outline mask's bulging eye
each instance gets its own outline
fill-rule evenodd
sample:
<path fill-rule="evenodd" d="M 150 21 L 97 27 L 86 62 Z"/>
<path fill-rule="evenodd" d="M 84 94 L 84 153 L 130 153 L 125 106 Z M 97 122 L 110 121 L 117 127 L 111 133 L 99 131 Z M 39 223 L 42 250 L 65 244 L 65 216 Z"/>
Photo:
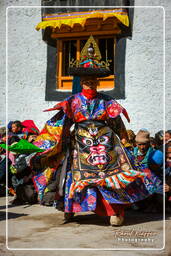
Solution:
<path fill-rule="evenodd" d="M 98 138 L 98 143 L 101 144 L 107 144 L 109 140 L 110 139 L 106 136 L 102 136 Z"/>
<path fill-rule="evenodd" d="M 83 140 L 82 140 L 84 144 L 88 146 L 92 146 L 93 144 L 93 140 L 89 138 L 83 138 Z"/>

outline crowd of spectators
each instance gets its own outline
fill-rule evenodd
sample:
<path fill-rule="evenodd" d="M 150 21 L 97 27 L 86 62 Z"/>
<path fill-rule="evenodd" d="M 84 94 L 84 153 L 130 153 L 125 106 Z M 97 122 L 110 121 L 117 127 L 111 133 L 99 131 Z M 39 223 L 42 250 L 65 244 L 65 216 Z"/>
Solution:
<path fill-rule="evenodd" d="M 1 128 L 0 133 L 0 176 L 0 195 L 4 196 L 7 188 L 9 195 L 14 195 L 15 199 L 13 200 L 13 204 L 32 203 L 37 203 L 37 197 L 36 193 L 32 179 L 33 173 L 29 166 L 27 166 L 25 162 L 25 156 L 27 155 L 22 153 L 22 146 L 17 152 L 14 147 L 14 151 L 6 150 L 6 144 L 9 148 L 12 146 L 18 145 L 18 142 L 23 141 L 28 141 L 29 143 L 33 143 L 39 133 L 39 130 L 35 124 L 32 120 L 26 120 L 22 122 L 17 120 L 9 122 L 7 132 L 4 127 Z M 22 158 L 24 161 L 22 162 Z"/>
<path fill-rule="evenodd" d="M 136 163 L 142 165 L 147 168 L 148 168 L 163 182 L 164 192 L 165 193 L 166 211 L 171 212 L 171 130 L 164 132 L 161 130 L 156 133 L 154 137 L 150 137 L 150 133 L 146 129 L 142 129 L 136 134 L 131 130 L 127 131 L 129 140 L 124 145 L 128 150 L 132 152 Z M 163 196 L 160 194 L 155 194 L 147 199 L 132 205 L 135 210 L 139 210 L 147 212 L 161 212 L 163 209 Z"/>
<path fill-rule="evenodd" d="M 27 163 L 31 151 L 28 152 L 22 151 L 22 143 L 29 142 L 27 143 L 33 144 L 40 131 L 32 120 L 18 121 L 10 121 L 6 130 L 5 126 L 0 128 L 0 196 L 5 196 L 7 191 L 9 195 L 15 196 L 12 202 L 14 204 L 23 204 L 27 203 L 31 204 L 38 203 L 38 196 L 34 186 L 33 178 L 34 172 Z M 156 133 L 154 137 L 151 137 L 149 132 L 145 129 L 140 129 L 136 135 L 132 130 L 127 130 L 128 137 L 127 141 L 122 141 L 123 145 L 129 154 L 131 154 L 137 164 L 143 165 L 147 168 L 151 169 L 159 178 L 163 182 L 164 194 L 166 201 L 166 211 L 171 212 L 171 130 L 165 131 L 165 132 L 161 130 Z M 139 210 L 147 212 L 160 212 L 163 208 L 163 196 L 155 194 L 149 198 L 132 205 L 133 210 Z M 53 205 L 55 194 L 55 187 L 56 183 L 49 185 L 54 186 L 50 199 L 48 196 L 46 202 L 46 197 L 42 201 L 46 205 Z M 16 144 L 19 149 L 16 151 Z"/>

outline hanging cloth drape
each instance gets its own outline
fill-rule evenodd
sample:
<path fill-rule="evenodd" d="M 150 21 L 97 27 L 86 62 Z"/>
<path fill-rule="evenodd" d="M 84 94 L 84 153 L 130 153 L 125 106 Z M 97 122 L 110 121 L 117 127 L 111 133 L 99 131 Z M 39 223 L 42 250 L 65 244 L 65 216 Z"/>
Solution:
<path fill-rule="evenodd" d="M 100 18 L 104 21 L 108 18 L 116 18 L 123 24 L 128 27 L 129 25 L 129 21 L 128 14 L 126 9 L 118 8 L 117 9 L 107 10 L 97 10 L 93 11 L 77 12 L 67 13 L 53 14 L 49 14 L 45 16 L 43 16 L 43 21 L 39 23 L 36 27 L 37 30 L 44 29 L 48 27 L 58 28 L 60 29 L 62 25 L 70 26 L 72 29 L 75 24 L 79 24 L 83 27 L 88 19 L 96 18 Z"/>

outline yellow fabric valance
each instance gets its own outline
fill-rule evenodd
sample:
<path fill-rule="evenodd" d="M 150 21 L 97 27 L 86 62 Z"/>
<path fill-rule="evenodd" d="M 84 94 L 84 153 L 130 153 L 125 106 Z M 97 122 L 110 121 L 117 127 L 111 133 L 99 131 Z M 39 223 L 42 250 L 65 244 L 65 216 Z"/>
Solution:
<path fill-rule="evenodd" d="M 48 27 L 58 28 L 60 29 L 62 25 L 66 25 L 72 28 L 73 28 L 74 24 L 79 24 L 84 27 L 85 23 L 86 23 L 87 19 L 96 18 L 102 18 L 104 22 L 107 18 L 115 17 L 122 23 L 126 26 L 129 26 L 129 20 L 127 11 L 128 10 L 119 8 L 120 9 L 104 10 L 99 10 L 83 12 L 62 13 L 58 14 L 50 14 L 43 17 L 43 21 L 39 23 L 36 27 L 37 30 L 44 29 Z"/>

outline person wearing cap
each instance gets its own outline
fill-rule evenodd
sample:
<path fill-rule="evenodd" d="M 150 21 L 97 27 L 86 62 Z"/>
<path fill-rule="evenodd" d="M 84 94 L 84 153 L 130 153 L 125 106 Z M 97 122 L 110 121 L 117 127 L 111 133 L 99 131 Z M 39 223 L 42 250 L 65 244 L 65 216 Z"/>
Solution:
<path fill-rule="evenodd" d="M 135 138 L 136 144 L 138 146 L 134 148 L 134 152 L 135 160 L 137 163 L 142 165 L 147 168 L 149 168 L 161 179 L 163 179 L 163 152 L 162 152 L 159 150 L 153 148 L 150 143 L 150 133 L 146 130 L 140 130 L 137 134 Z"/>
<path fill-rule="evenodd" d="M 47 150 L 43 153 L 35 154 L 30 160 L 30 165 L 34 171 L 38 170 L 38 174 L 33 179 L 41 201 L 46 192 L 46 187 L 57 172 L 59 174 L 59 178 L 55 204 L 58 209 L 62 209 L 64 213 L 65 221 L 69 221 L 73 217 L 74 213 L 92 211 L 101 216 L 110 216 L 110 221 L 111 225 L 122 225 L 124 218 L 124 210 L 125 206 L 145 198 L 158 189 L 160 182 L 157 178 L 153 176 L 149 169 L 144 172 L 137 166 L 132 164 L 121 142 L 122 138 L 127 140 L 127 133 L 121 117 L 122 113 L 129 122 L 128 111 L 115 100 L 109 96 L 102 94 L 97 91 L 97 87 L 99 82 L 99 77 L 104 77 L 110 75 L 110 70 L 101 66 L 97 59 L 99 52 L 95 53 L 92 47 L 97 48 L 96 42 L 91 39 L 90 50 L 87 55 L 83 48 L 83 52 L 80 66 L 76 67 L 72 67 L 68 70 L 70 75 L 79 76 L 81 81 L 82 91 L 71 96 L 46 111 L 59 111 L 47 122 L 35 141 L 34 144 L 41 148 Z M 74 129 L 70 129 L 74 124 Z"/>
<path fill-rule="evenodd" d="M 154 150 L 150 145 L 150 133 L 146 130 L 140 130 L 137 134 L 135 138 L 136 146 L 134 149 L 134 155 L 137 163 L 145 165 L 145 167 L 148 167 L 149 156 Z"/>

